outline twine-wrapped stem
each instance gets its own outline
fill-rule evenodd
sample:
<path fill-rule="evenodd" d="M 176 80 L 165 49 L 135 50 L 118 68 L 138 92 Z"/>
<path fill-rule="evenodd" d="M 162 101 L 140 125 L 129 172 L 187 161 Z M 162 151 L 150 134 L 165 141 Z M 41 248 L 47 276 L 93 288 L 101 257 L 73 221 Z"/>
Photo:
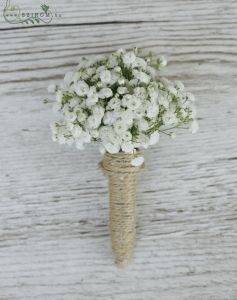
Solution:
<path fill-rule="evenodd" d="M 101 166 L 109 178 L 110 213 L 109 220 L 110 233 L 112 244 L 112 249 L 114 254 L 116 266 L 121 267 L 127 265 L 132 255 L 135 241 L 136 231 L 136 179 L 137 173 L 141 170 L 142 166 L 132 166 L 131 161 L 137 157 L 142 156 L 140 152 L 136 152 L 136 154 L 129 154 L 121 153 L 115 154 L 105 153 L 104 157 L 101 163 Z"/>

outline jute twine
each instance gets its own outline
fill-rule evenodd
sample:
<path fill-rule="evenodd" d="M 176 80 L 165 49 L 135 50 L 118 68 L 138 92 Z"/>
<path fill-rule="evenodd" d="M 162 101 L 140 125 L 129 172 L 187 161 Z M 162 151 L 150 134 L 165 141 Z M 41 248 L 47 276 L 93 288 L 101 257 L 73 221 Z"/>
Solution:
<path fill-rule="evenodd" d="M 131 163 L 132 159 L 143 155 L 137 150 L 136 154 L 129 154 L 121 153 L 115 154 L 105 153 L 104 157 L 100 164 L 105 173 L 109 178 L 110 213 L 109 214 L 109 226 L 113 252 L 115 259 L 115 264 L 119 267 L 123 267 L 127 265 L 133 253 L 136 231 L 136 178 L 138 171 L 139 173 L 144 166 L 132 166 Z"/>

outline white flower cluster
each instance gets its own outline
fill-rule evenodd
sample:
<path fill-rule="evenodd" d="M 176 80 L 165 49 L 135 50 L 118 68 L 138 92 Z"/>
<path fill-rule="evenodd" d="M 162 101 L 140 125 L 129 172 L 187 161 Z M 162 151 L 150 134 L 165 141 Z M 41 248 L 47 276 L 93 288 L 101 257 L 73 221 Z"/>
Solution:
<path fill-rule="evenodd" d="M 61 144 L 75 144 L 78 149 L 83 149 L 84 145 L 92 142 L 99 143 L 101 152 L 117 153 L 121 151 L 127 153 L 131 153 L 139 148 L 146 148 L 159 142 L 159 133 L 165 133 L 174 138 L 175 134 L 171 129 L 190 123 L 190 128 L 193 133 L 197 131 L 198 125 L 195 119 L 196 113 L 193 95 L 185 91 L 182 83 L 177 81 L 173 83 L 166 79 L 158 76 L 159 68 L 166 65 L 165 58 L 155 58 L 151 52 L 145 58 L 137 48 L 130 51 L 119 50 L 106 57 L 82 58 L 76 71 L 66 73 L 63 83 L 59 86 L 51 85 L 48 91 L 55 93 L 57 102 L 56 109 L 61 116 L 60 120 L 52 125 L 53 139 Z"/>

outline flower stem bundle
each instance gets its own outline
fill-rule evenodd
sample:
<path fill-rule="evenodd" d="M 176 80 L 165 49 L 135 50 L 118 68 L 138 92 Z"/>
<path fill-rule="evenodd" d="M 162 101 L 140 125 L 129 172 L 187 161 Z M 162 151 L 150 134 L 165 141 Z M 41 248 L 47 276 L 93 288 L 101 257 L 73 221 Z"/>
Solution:
<path fill-rule="evenodd" d="M 109 217 L 110 235 L 112 244 L 112 248 L 115 259 L 115 263 L 118 267 L 122 267 L 126 266 L 132 257 L 136 234 L 136 178 L 137 174 L 141 169 L 143 165 L 136 166 L 132 163 L 136 158 L 141 159 L 142 157 L 140 151 L 135 154 L 127 154 L 120 152 L 122 153 L 115 154 L 105 153 L 104 157 L 101 163 L 102 168 L 109 178 L 109 188 L 110 206 L 109 210 L 110 212 Z"/>

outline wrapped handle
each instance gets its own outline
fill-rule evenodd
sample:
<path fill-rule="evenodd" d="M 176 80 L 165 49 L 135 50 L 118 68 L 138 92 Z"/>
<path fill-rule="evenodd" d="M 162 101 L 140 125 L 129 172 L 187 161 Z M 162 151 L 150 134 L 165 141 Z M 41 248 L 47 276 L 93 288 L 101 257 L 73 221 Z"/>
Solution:
<path fill-rule="evenodd" d="M 106 153 L 101 164 L 102 167 L 109 178 L 110 215 L 109 220 L 110 233 L 112 244 L 112 248 L 115 259 L 115 263 L 119 268 L 127 265 L 133 253 L 136 234 L 136 179 L 137 173 L 141 170 L 142 166 L 132 166 L 131 161 L 135 158 L 141 156 L 140 151 L 135 154 L 126 154 L 122 153 L 114 154 Z"/>

